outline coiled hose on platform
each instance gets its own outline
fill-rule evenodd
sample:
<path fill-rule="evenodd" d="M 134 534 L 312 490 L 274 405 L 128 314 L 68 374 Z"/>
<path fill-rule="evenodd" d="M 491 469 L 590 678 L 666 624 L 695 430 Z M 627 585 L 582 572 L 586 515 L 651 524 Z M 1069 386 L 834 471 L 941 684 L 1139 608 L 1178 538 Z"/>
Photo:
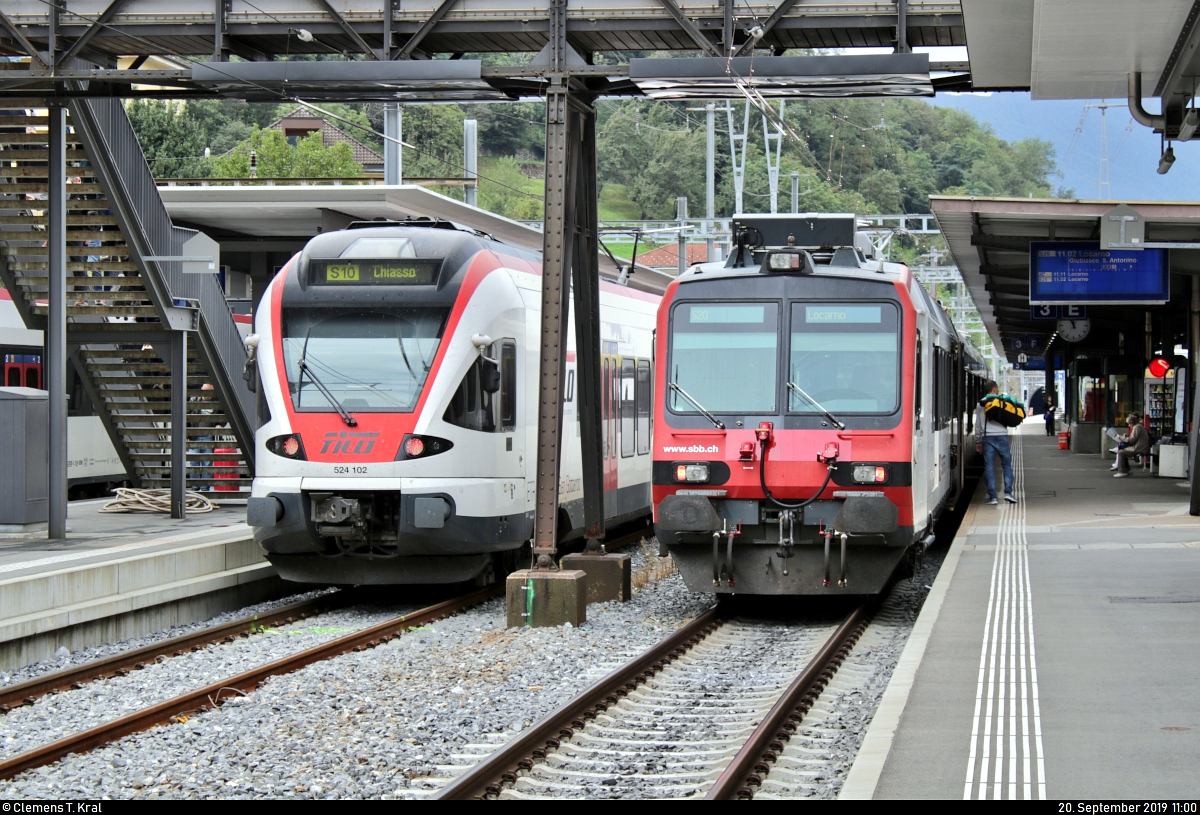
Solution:
<path fill-rule="evenodd" d="M 103 513 L 170 513 L 171 489 L 144 489 L 120 487 L 115 490 L 116 497 L 104 505 L 99 511 Z M 200 493 L 188 490 L 185 494 L 185 510 L 187 514 L 200 514 L 212 511 L 220 505 Z"/>

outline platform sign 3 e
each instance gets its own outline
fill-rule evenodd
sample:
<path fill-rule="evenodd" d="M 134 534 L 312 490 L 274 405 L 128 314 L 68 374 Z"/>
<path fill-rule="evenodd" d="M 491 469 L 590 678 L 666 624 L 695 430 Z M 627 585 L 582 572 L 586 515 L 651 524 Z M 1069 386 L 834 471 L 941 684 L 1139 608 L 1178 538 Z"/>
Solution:
<path fill-rule="evenodd" d="M 1083 305 L 1058 305 L 1045 304 L 1030 306 L 1030 320 L 1039 321 L 1080 320 L 1088 318 L 1088 308 Z"/>

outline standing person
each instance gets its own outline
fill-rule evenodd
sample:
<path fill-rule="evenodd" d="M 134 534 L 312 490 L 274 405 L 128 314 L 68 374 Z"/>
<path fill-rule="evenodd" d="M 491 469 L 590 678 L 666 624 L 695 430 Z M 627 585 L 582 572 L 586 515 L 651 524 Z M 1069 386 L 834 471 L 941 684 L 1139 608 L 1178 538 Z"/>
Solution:
<path fill-rule="evenodd" d="M 1045 396 L 1045 409 L 1044 417 L 1046 429 L 1046 435 L 1051 437 L 1055 435 L 1055 408 L 1053 395 L 1047 392 Z"/>
<path fill-rule="evenodd" d="M 1119 449 L 1116 454 L 1117 461 L 1111 469 L 1118 470 L 1113 477 L 1127 477 L 1131 475 L 1129 461 L 1136 456 L 1148 454 L 1150 449 L 1150 437 L 1148 432 L 1141 423 L 1139 413 L 1130 413 L 1127 419 L 1129 433 L 1117 437 L 1118 441 L 1128 443 L 1126 447 Z"/>
<path fill-rule="evenodd" d="M 984 407 L 985 396 L 976 407 L 974 430 L 977 452 L 983 453 L 984 463 L 984 476 L 988 494 L 988 505 L 998 505 L 995 479 L 994 464 L 995 459 L 998 455 L 1002 463 L 1004 484 L 1004 499 L 1010 503 L 1017 503 L 1017 499 L 1013 496 L 1014 477 L 1008 428 L 1000 423 L 987 418 Z M 988 395 L 999 394 L 999 388 L 996 382 L 989 380 L 983 385 Z"/>

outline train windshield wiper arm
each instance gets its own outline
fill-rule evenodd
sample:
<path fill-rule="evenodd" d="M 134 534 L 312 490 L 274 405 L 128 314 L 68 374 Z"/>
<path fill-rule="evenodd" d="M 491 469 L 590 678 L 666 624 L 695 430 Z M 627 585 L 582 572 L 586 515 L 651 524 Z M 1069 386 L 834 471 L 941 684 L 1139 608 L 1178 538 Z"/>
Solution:
<path fill-rule="evenodd" d="M 346 425 L 354 428 L 358 423 L 353 417 L 341 404 L 318 378 L 315 373 L 307 363 L 307 345 L 311 329 L 306 334 L 301 356 L 298 365 L 300 376 L 299 388 L 302 388 L 303 377 L 307 375 L 322 394 L 336 410 Z"/>
<path fill-rule="evenodd" d="M 845 425 L 830 413 L 814 399 L 810 396 L 792 381 L 787 381 L 788 388 L 810 403 L 831 422 L 840 430 L 845 430 Z"/>
<path fill-rule="evenodd" d="M 680 395 L 693 406 L 718 429 L 725 430 L 725 425 L 715 417 L 676 383 L 672 381 L 669 385 L 670 390 Z"/>

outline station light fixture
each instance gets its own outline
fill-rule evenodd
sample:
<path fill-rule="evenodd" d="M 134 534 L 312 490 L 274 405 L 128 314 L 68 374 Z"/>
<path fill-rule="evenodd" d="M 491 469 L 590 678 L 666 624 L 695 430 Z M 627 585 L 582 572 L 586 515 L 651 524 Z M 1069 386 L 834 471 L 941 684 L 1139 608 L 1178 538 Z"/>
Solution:
<path fill-rule="evenodd" d="M 1164 175 L 1170 170 L 1174 163 L 1176 158 L 1172 147 L 1168 147 L 1161 156 L 1157 171 L 1160 174 Z"/>

